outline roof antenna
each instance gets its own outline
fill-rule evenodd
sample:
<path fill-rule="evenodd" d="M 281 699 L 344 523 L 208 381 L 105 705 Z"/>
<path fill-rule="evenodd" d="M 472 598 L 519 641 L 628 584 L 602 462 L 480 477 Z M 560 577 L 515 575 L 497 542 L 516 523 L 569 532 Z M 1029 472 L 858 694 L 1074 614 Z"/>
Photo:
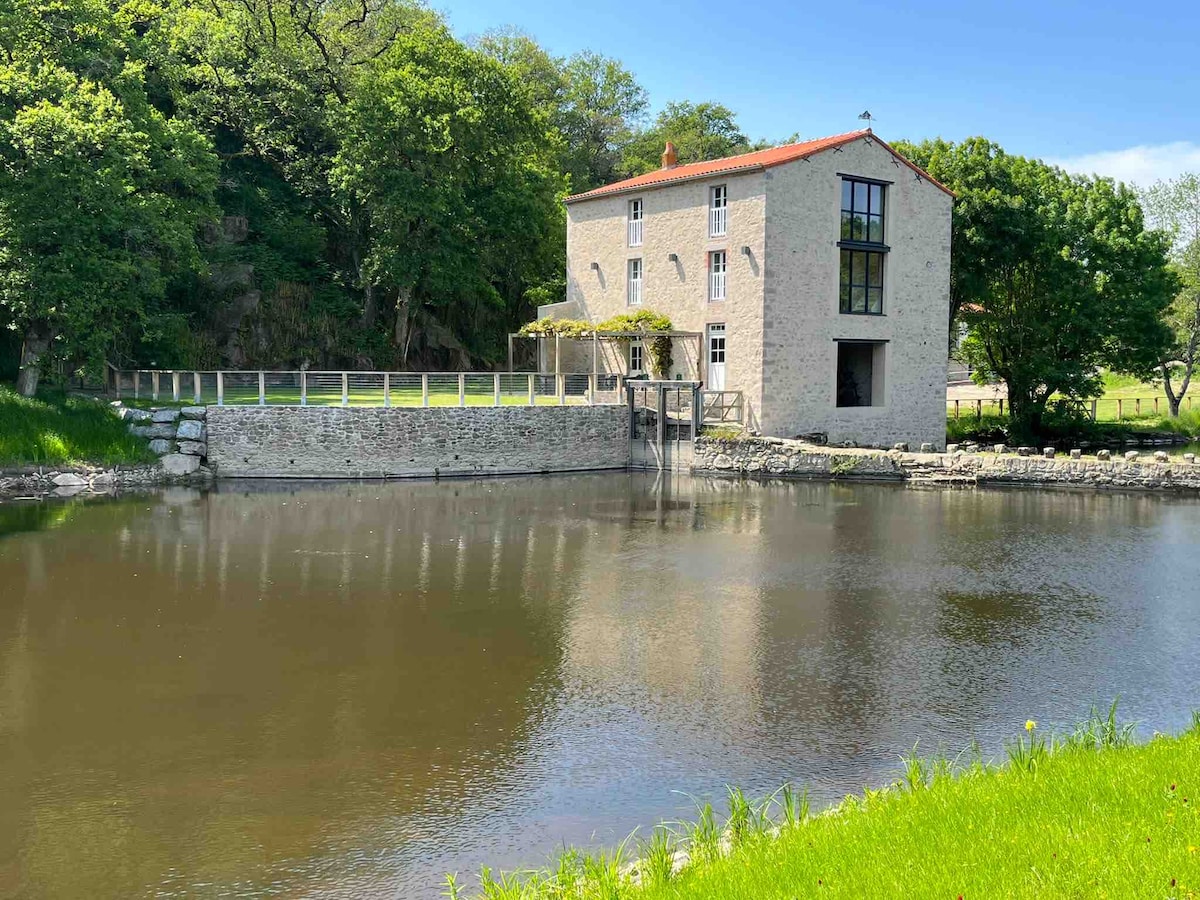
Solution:
<path fill-rule="evenodd" d="M 869 110 L 865 110 L 857 116 L 859 120 L 865 120 L 867 123 L 867 130 L 871 132 L 871 124 L 873 121 L 873 117 Z"/>

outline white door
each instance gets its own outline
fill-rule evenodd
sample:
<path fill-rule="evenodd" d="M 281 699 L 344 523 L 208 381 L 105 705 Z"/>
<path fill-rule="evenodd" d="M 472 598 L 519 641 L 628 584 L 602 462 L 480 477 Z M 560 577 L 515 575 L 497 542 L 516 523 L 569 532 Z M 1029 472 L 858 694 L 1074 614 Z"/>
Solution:
<path fill-rule="evenodd" d="M 726 328 L 724 323 L 714 323 L 708 325 L 708 364 L 706 389 L 713 391 L 725 391 Z"/>
<path fill-rule="evenodd" d="M 631 377 L 641 376 L 645 372 L 644 363 L 644 344 L 639 340 L 630 341 L 629 350 L 629 356 L 628 375 Z"/>

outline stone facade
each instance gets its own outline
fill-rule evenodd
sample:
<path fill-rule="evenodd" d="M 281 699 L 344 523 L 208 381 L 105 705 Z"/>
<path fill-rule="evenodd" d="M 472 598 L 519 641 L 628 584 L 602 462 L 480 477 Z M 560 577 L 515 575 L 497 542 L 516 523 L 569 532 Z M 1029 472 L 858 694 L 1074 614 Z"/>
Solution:
<path fill-rule="evenodd" d="M 944 443 L 952 196 L 897 158 L 871 134 L 804 158 L 766 167 L 758 165 L 687 180 L 572 200 L 567 207 L 567 304 L 593 323 L 628 310 L 627 269 L 631 257 L 643 260 L 643 308 L 668 315 L 678 330 L 704 332 L 711 323 L 726 325 L 725 389 L 743 391 L 749 427 L 782 437 L 824 431 L 832 442 L 891 443 L 896 441 Z M 839 313 L 840 215 L 842 175 L 886 181 L 883 316 Z M 881 343 L 877 406 L 841 407 L 836 406 L 838 342 L 851 340 Z M 710 239 L 707 221 L 710 188 L 723 184 L 729 190 L 727 236 Z M 726 300 L 708 300 L 708 254 L 725 249 L 728 262 Z M 695 345 L 676 353 L 675 375 L 708 381 L 703 347 L 697 372 Z M 627 230 L 629 202 L 643 200 L 643 244 L 630 248 Z M 604 370 L 624 372 L 627 361 L 608 350 Z"/>
<path fill-rule="evenodd" d="M 628 410 L 623 406 L 388 408 L 209 406 L 207 424 L 208 462 L 219 477 L 314 477 L 345 478 L 511 474 L 625 468 L 629 458 Z"/>
<path fill-rule="evenodd" d="M 726 440 L 702 438 L 695 442 L 692 472 L 710 474 L 902 481 L 927 484 L 1061 486 L 1133 490 L 1200 491 L 1200 467 L 1193 457 L 1142 456 L 1120 461 L 1097 457 L 1048 458 L 1044 456 L 983 453 L 919 453 L 833 448 L 774 438 L 746 438 Z"/>
<path fill-rule="evenodd" d="M 876 141 L 857 141 L 834 151 L 768 170 L 767 241 L 768 250 L 760 425 L 762 433 L 786 436 L 823 431 L 831 442 L 944 444 L 946 427 L 946 387 L 952 197 L 904 165 Z M 837 227 L 841 205 L 841 173 L 892 182 L 885 194 L 885 242 L 889 246 L 884 269 L 883 316 L 840 314 L 838 292 L 840 260 Z M 881 341 L 884 366 L 882 405 L 838 408 L 836 402 L 838 340 Z"/>
<path fill-rule="evenodd" d="M 639 308 L 628 303 L 627 276 L 629 259 L 641 258 L 643 266 L 643 307 L 669 316 L 676 330 L 703 333 L 711 323 L 725 323 L 728 344 L 742 348 L 759 348 L 727 358 L 726 386 L 744 391 L 754 409 L 761 394 L 761 363 L 766 189 L 762 171 L 721 179 L 703 180 L 569 204 L 567 208 L 567 298 L 587 321 L 597 322 Z M 702 351 L 697 341 L 676 340 L 671 378 L 697 379 L 703 377 Z M 728 187 L 728 221 L 726 237 L 708 238 L 709 190 L 719 183 Z M 727 250 L 726 300 L 708 301 L 708 254 L 715 250 Z M 639 247 L 628 247 L 627 219 L 630 200 L 644 200 L 643 244 Z M 626 345 L 605 348 L 605 371 L 627 373 Z M 743 255 L 741 247 L 750 247 L 750 255 Z"/>

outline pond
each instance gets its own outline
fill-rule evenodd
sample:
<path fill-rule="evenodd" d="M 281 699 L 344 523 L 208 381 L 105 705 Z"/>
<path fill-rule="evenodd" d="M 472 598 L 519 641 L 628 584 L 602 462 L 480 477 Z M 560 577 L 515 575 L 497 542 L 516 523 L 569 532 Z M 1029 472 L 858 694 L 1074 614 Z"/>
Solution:
<path fill-rule="evenodd" d="M 614 845 L 636 827 L 691 814 L 696 798 L 720 799 L 728 783 L 762 796 L 788 781 L 808 786 L 819 803 L 895 777 L 902 752 L 962 749 L 977 739 L 990 755 L 1027 720 L 1068 724 L 1115 697 L 1144 732 L 1181 729 L 1200 699 L 1200 501 L 1162 496 L 1019 490 L 927 490 L 873 484 L 768 483 L 603 474 L 485 481 L 223 485 L 209 493 L 178 489 L 88 502 L 0 505 L 0 896 L 438 897 L 442 873 L 543 863 L 562 844 Z"/>

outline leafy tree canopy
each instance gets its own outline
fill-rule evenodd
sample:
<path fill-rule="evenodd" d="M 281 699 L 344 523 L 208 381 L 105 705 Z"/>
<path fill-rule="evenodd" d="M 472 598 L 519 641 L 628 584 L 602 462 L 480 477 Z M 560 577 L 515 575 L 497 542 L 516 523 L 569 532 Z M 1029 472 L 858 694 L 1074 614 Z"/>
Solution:
<path fill-rule="evenodd" d="M 664 147 L 668 140 L 675 144 L 680 164 L 716 159 L 747 152 L 756 148 L 737 125 L 734 113 L 722 104 L 708 102 L 694 103 L 684 101 L 668 103 L 656 118 L 652 126 L 639 132 L 625 148 L 622 159 L 623 174 L 631 176 L 645 173 L 659 168 Z"/>
<path fill-rule="evenodd" d="M 1075 398 L 1094 396 L 1100 391 L 1099 371 L 1104 368 L 1144 375 L 1156 365 L 1171 336 L 1160 318 L 1175 293 L 1176 281 L 1166 262 L 1170 239 L 1162 231 L 1146 230 L 1138 198 L 1130 188 L 1107 179 L 1073 176 L 1039 161 L 1007 154 L 997 145 L 978 137 L 960 144 L 932 140 L 918 145 L 900 143 L 897 149 L 957 192 L 952 259 L 952 304 L 971 328 L 964 350 L 980 379 L 999 379 L 1007 384 L 1015 431 L 1026 436 L 1038 433 L 1048 401 L 1057 394 Z"/>
<path fill-rule="evenodd" d="M 151 326 L 164 296 L 166 281 L 175 273 L 203 266 L 195 240 L 198 224 L 213 216 L 217 165 L 208 139 L 149 92 L 156 54 L 139 35 L 161 11 L 149 4 L 109 5 L 99 0 L 16 0 L 0 12 L 0 306 L 9 327 L 22 333 L 24 346 L 19 384 L 23 393 L 32 394 L 47 356 L 69 356 L 98 370 L 106 355 L 119 351 L 118 342 Z"/>

